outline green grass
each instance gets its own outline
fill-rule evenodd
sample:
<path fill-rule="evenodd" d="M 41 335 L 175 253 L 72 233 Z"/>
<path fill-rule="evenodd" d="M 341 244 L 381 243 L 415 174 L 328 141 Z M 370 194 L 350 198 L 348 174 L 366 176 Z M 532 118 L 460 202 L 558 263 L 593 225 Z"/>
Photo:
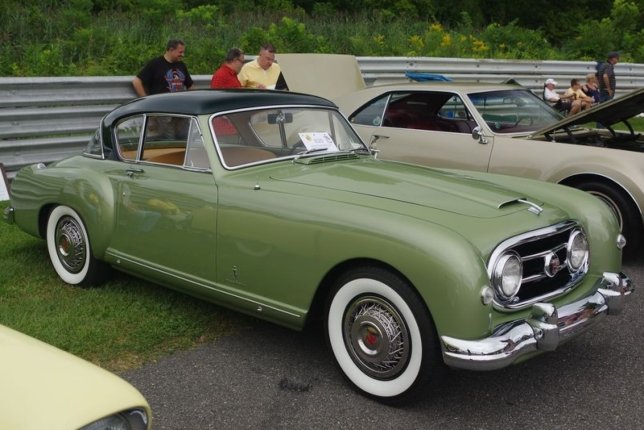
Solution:
<path fill-rule="evenodd" d="M 636 133 L 644 133 L 644 117 L 637 117 L 629 119 L 629 123 Z M 628 128 L 623 123 L 619 123 L 614 125 L 614 129 L 624 131 L 628 131 Z"/>
<path fill-rule="evenodd" d="M 120 371 L 136 367 L 178 350 L 184 350 L 233 332 L 237 327 L 253 325 L 253 319 L 139 279 L 115 272 L 111 281 L 98 288 L 84 289 L 67 285 L 60 280 L 50 264 L 45 241 L 25 234 L 15 226 L 0 222 L 0 323 L 44 341 L 86 359 L 112 371 Z M 8 205 L 0 202 L 0 211 Z"/>
<path fill-rule="evenodd" d="M 635 133 L 644 133 L 644 117 L 636 117 L 628 120 L 629 124 L 633 129 Z M 626 125 L 622 123 L 617 123 L 612 126 L 613 129 L 621 131 L 629 131 Z M 594 122 L 590 122 L 582 125 L 586 127 L 591 129 L 597 127 L 597 124 Z"/>
<path fill-rule="evenodd" d="M 631 125 L 634 129 L 635 130 L 639 132 L 644 132 L 644 117 L 638 117 L 629 121 Z"/>

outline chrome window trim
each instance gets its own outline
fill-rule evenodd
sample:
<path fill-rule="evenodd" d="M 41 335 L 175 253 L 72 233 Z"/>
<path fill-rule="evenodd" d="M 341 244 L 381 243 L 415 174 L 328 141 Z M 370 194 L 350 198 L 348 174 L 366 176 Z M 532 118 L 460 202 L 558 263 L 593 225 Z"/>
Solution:
<path fill-rule="evenodd" d="M 110 133 L 112 139 L 114 144 L 114 150 L 116 153 L 119 160 L 126 163 L 135 164 L 138 162 L 142 145 L 142 141 L 147 121 L 147 113 L 138 113 L 125 117 L 119 118 L 112 126 Z M 142 123 L 137 146 L 137 153 L 135 159 L 127 159 L 123 157 L 121 149 L 117 132 L 118 126 L 124 122 L 136 117 L 142 117 Z"/>
<path fill-rule="evenodd" d="M 95 133 L 97 133 L 99 136 L 100 155 L 87 152 L 87 144 L 81 155 L 91 158 L 104 160 L 105 158 L 104 144 L 103 139 L 103 135 L 102 131 L 103 129 L 104 119 L 101 120 Z"/>
<path fill-rule="evenodd" d="M 369 148 L 362 140 L 358 134 L 340 111 L 336 108 L 324 106 L 297 104 L 293 105 L 271 105 L 256 107 L 245 108 L 219 112 L 212 114 L 208 117 L 208 125 L 215 148 L 221 164 L 226 170 L 235 171 L 241 169 L 258 165 L 296 159 L 297 154 L 279 157 L 242 164 L 235 166 L 229 166 L 225 163 L 225 159 L 221 151 L 219 142 L 216 136 L 213 126 L 213 118 L 242 112 L 265 111 L 273 109 L 305 109 L 318 110 L 332 112 L 344 118 L 350 129 L 359 142 L 363 144 L 365 149 Z M 254 132 L 252 127 L 249 127 L 254 134 L 259 143 L 264 141 Z M 262 146 L 265 148 L 272 148 L 267 146 Z"/>

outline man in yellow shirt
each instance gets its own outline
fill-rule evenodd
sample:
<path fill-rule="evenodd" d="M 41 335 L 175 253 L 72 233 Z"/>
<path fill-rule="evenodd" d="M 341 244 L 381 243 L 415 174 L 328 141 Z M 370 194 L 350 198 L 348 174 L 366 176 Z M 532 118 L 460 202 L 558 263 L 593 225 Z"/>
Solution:
<path fill-rule="evenodd" d="M 572 79 L 570 88 L 565 91 L 563 98 L 565 99 L 569 99 L 573 101 L 573 110 L 575 107 L 575 102 L 579 100 L 579 109 L 575 109 L 576 111 L 583 110 L 590 108 L 593 102 L 592 98 L 588 96 L 582 91 L 581 86 L 577 79 Z M 576 113 L 571 110 L 570 114 Z"/>
<path fill-rule="evenodd" d="M 261 48 L 259 54 L 256 59 L 245 64 L 238 75 L 238 78 L 242 86 L 248 88 L 274 89 L 280 74 L 281 70 L 279 66 L 275 61 L 275 48 L 271 43 L 266 43 Z"/>

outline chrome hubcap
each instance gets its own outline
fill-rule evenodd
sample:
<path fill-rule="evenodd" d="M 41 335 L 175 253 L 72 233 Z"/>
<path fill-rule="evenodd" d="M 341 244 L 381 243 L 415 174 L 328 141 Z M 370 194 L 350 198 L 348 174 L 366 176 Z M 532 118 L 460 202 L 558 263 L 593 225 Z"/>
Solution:
<path fill-rule="evenodd" d="M 67 216 L 60 219 L 57 225 L 55 235 L 55 240 L 58 258 L 66 270 L 72 273 L 79 273 L 82 269 L 85 263 L 87 250 L 85 240 L 80 226 L 74 218 Z"/>
<path fill-rule="evenodd" d="M 346 347 L 351 354 L 353 360 L 364 373 L 379 379 L 390 379 L 394 378 L 404 371 L 409 359 L 411 346 L 406 325 L 398 312 L 391 304 L 379 297 L 371 296 L 366 296 L 359 298 L 349 305 L 344 317 L 343 332 Z"/>

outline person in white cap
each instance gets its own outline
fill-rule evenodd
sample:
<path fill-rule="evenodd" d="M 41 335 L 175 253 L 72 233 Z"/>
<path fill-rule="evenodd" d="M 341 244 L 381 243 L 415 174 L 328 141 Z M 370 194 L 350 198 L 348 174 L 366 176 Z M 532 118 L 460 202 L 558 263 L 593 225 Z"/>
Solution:
<path fill-rule="evenodd" d="M 549 78 L 545 81 L 543 95 L 543 99 L 558 111 L 571 115 L 577 113 L 581 110 L 582 104 L 581 100 L 574 100 L 574 94 L 563 95 L 559 95 L 555 90 L 557 83 L 553 78 Z"/>

